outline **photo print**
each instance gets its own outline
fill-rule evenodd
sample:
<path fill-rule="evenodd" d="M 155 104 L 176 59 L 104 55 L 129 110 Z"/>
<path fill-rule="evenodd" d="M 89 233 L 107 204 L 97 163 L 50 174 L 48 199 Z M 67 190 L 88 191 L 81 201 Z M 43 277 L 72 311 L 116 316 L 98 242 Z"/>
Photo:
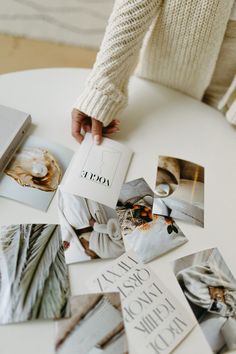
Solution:
<path fill-rule="evenodd" d="M 121 296 L 121 300 L 127 334 L 130 347 L 138 354 L 168 354 L 172 352 L 176 346 L 180 344 L 197 323 L 194 316 L 190 313 L 185 308 L 154 272 L 151 268 L 139 261 L 136 254 L 132 252 L 126 252 L 126 253 L 106 266 L 100 271 L 87 281 L 87 285 L 90 291 L 119 291 Z"/>
<path fill-rule="evenodd" d="M 89 199 L 63 192 L 59 189 L 58 201 L 59 215 L 62 231 L 62 237 L 65 251 L 66 263 L 68 264 L 95 259 L 102 259 L 117 258 L 125 252 L 125 249 L 116 210 Z"/>
<path fill-rule="evenodd" d="M 173 264 L 174 273 L 191 308 L 214 354 L 222 354 L 236 349 L 236 281 L 217 248 L 212 248 L 195 253 L 176 260 Z"/>
<path fill-rule="evenodd" d="M 14 155 L 0 179 L 0 196 L 15 200 L 41 210 L 46 211 L 61 181 L 63 175 L 73 155 L 71 150 L 56 144 L 50 143 L 36 137 L 30 135 L 20 148 Z"/>
<path fill-rule="evenodd" d="M 153 214 L 162 215 L 178 219 L 204 227 L 204 168 L 201 166 L 189 161 L 167 156 L 159 156 L 157 171 L 155 190 L 155 196 L 153 206 Z"/>
<path fill-rule="evenodd" d="M 64 252 L 59 225 L 41 224 L 23 224 L 19 225 L 0 226 L 0 324 L 16 323 L 31 320 L 39 319 L 44 320 L 64 318 L 70 316 L 70 309 L 68 300 L 69 296 L 69 281 L 67 267 L 65 261 Z"/>
<path fill-rule="evenodd" d="M 120 190 L 127 172 L 132 155 L 132 151 L 124 145 L 111 139 L 104 137 L 101 144 L 97 145 L 92 137 L 92 134 L 86 133 L 83 141 L 79 148 L 78 152 L 76 152 L 71 162 L 64 180 L 60 187 L 64 192 L 90 199 L 107 206 L 111 208 L 115 208 L 118 198 Z"/>
<path fill-rule="evenodd" d="M 128 354 L 128 347 L 127 340 L 121 306 L 120 294 L 117 292 L 109 293 L 87 294 L 72 297 L 70 301 L 71 305 L 72 316 L 70 319 L 58 321 L 56 325 L 56 333 L 55 354 L 62 354 Z"/>
<path fill-rule="evenodd" d="M 150 261 L 159 256 L 187 242 L 187 238 L 186 237 L 172 218 L 152 214 L 152 210 L 154 194 L 150 187 L 142 177 L 123 184 L 118 201 L 116 209 L 121 227 L 123 237 L 130 247 L 138 256 L 140 260 L 145 263 Z"/>

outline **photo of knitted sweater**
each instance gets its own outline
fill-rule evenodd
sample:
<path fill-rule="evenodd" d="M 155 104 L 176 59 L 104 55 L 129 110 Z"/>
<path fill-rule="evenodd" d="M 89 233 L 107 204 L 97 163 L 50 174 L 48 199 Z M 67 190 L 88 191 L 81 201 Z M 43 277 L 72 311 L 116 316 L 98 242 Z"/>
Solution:
<path fill-rule="evenodd" d="M 212 78 L 234 1 L 214 0 L 148 0 L 121 0 L 116 2 L 109 20 L 105 35 L 93 69 L 86 83 L 84 90 L 75 103 L 75 107 L 89 116 L 97 118 L 106 126 L 120 113 L 127 103 L 127 89 L 129 78 L 138 63 L 136 74 L 140 77 L 154 81 L 182 92 L 197 99 L 201 100 Z"/>

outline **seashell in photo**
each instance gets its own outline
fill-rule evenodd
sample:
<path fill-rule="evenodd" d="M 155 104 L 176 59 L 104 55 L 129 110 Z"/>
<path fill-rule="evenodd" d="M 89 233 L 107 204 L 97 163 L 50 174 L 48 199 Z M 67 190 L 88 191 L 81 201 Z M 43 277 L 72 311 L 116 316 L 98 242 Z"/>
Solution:
<path fill-rule="evenodd" d="M 14 179 L 19 184 L 24 187 L 29 187 L 38 189 L 47 192 L 51 192 L 56 190 L 60 182 L 62 174 L 61 168 L 55 158 L 46 150 L 41 148 L 35 147 L 29 147 L 21 149 L 19 152 L 17 152 L 5 171 L 6 174 Z"/>

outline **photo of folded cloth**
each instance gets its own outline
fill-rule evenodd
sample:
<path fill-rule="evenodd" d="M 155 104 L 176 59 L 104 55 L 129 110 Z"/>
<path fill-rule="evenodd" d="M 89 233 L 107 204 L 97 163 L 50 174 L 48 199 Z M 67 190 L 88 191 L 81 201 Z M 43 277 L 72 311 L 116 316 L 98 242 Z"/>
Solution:
<path fill-rule="evenodd" d="M 118 257 L 124 253 L 125 249 L 116 211 L 108 207 L 94 201 L 67 193 L 65 192 L 59 191 L 58 206 L 62 230 L 62 236 L 64 243 L 66 260 L 67 264 L 98 258 L 105 259 Z"/>
<path fill-rule="evenodd" d="M 224 289 L 224 298 L 225 304 L 222 303 L 223 307 L 219 313 L 221 316 L 225 317 L 232 316 L 236 317 L 236 282 L 232 282 L 232 281 L 221 269 L 210 264 L 206 264 L 204 265 L 193 265 L 193 266 L 183 270 L 177 274 L 177 279 L 184 287 L 186 296 L 190 301 L 199 306 L 208 309 L 211 305 L 213 300 L 210 292 L 210 288 L 219 288 Z"/>
<path fill-rule="evenodd" d="M 236 280 L 224 260 L 217 248 L 213 248 L 204 250 L 194 254 L 177 259 L 173 264 L 174 272 L 184 294 L 190 305 L 211 348 L 213 353 L 220 354 L 225 353 L 236 348 L 236 337 L 235 333 L 236 327 Z"/>

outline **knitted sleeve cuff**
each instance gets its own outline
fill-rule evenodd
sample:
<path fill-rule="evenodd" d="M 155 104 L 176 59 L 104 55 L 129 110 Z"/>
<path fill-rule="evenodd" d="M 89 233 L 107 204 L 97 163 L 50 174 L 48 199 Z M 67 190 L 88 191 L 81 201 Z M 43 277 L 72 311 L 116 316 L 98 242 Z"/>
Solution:
<path fill-rule="evenodd" d="M 118 118 L 117 116 L 123 109 L 127 105 L 127 100 L 126 96 L 121 94 L 117 96 L 105 94 L 97 89 L 86 87 L 82 93 L 78 98 L 75 103 L 73 107 L 77 109 L 89 116 L 95 118 L 103 123 L 104 126 L 107 126 L 114 119 Z"/>

